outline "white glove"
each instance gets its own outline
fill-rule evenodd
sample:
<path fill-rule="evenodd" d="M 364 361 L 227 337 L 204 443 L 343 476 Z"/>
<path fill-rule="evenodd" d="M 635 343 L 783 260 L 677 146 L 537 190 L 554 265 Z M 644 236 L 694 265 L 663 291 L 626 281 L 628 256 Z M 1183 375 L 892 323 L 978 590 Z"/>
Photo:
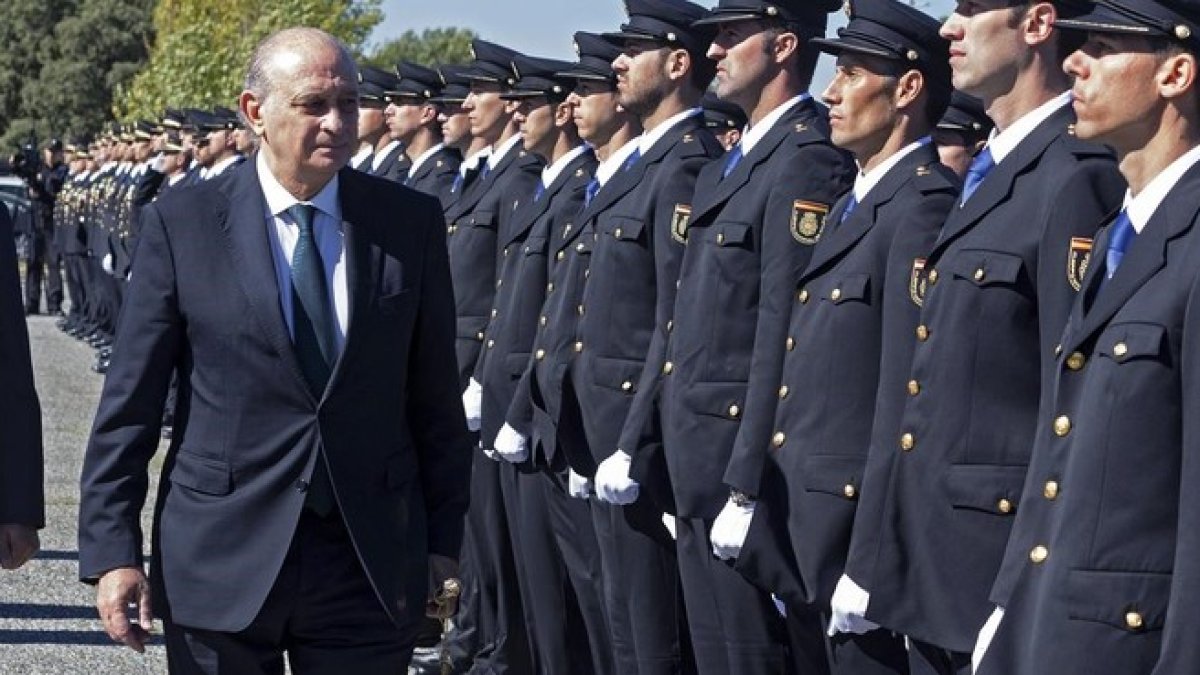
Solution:
<path fill-rule="evenodd" d="M 467 425 L 469 431 L 479 431 L 481 427 L 482 386 L 472 377 L 462 397 L 463 404 Z"/>
<path fill-rule="evenodd" d="M 972 673 L 977 672 L 999 628 L 1005 613 L 1004 608 L 997 606 L 980 631 L 972 654 Z"/>
<path fill-rule="evenodd" d="M 511 463 L 521 463 L 528 459 L 529 453 L 528 441 L 527 437 L 505 423 L 500 430 L 495 440 L 495 451 L 502 459 Z"/>
<path fill-rule="evenodd" d="M 111 274 L 114 272 L 113 263 L 113 258 L 111 254 L 107 254 L 103 257 L 101 265 L 104 272 Z"/>
<path fill-rule="evenodd" d="M 588 499 L 593 493 L 593 486 L 591 480 L 577 473 L 573 469 L 569 469 L 568 482 L 568 493 L 571 497 L 579 499 Z"/>
<path fill-rule="evenodd" d="M 723 508 L 711 527 L 710 538 L 712 551 L 715 556 L 723 560 L 736 560 L 740 553 L 748 533 L 755 509 L 754 502 L 744 506 L 736 505 L 731 498 Z"/>
<path fill-rule="evenodd" d="M 664 513 L 661 519 L 664 526 L 673 540 L 677 540 L 677 536 L 676 521 L 675 517 L 670 514 Z"/>
<path fill-rule="evenodd" d="M 869 594 L 849 577 L 843 574 L 836 585 L 831 601 L 831 616 L 827 633 L 831 638 L 839 632 L 843 633 L 864 634 L 880 626 L 864 618 L 869 602 Z"/>
<path fill-rule="evenodd" d="M 640 488 L 638 483 L 629 477 L 629 471 L 632 459 L 630 455 L 618 449 L 598 466 L 595 478 L 597 495 L 601 500 L 614 505 L 626 505 L 634 503 L 638 497 Z"/>
<path fill-rule="evenodd" d="M 497 452 L 491 448 L 487 448 L 480 446 L 480 449 L 485 456 L 489 459 L 495 461 L 500 461 Z"/>

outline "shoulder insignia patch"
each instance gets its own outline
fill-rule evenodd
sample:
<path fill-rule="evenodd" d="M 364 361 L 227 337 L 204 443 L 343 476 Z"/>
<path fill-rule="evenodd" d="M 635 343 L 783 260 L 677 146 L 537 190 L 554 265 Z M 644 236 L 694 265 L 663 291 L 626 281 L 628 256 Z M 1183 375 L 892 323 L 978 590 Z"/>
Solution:
<path fill-rule="evenodd" d="M 797 123 L 794 128 L 796 132 L 803 132 L 808 129 L 807 125 L 803 123 Z"/>
<path fill-rule="evenodd" d="M 1076 136 L 1076 125 L 1073 123 L 1067 125 L 1066 131 L 1068 135 L 1072 136 Z"/>
<path fill-rule="evenodd" d="M 909 286 L 910 298 L 917 307 L 922 307 L 928 285 L 928 276 L 925 270 L 927 260 L 924 258 L 914 258 L 910 277 Z"/>
<path fill-rule="evenodd" d="M 921 165 L 916 168 L 916 176 L 927 176 L 931 174 L 931 171 L 929 167 L 925 165 Z"/>
<path fill-rule="evenodd" d="M 684 134 L 682 138 L 682 143 L 690 143 L 694 141 L 694 135 L 690 132 Z"/>
<path fill-rule="evenodd" d="M 686 244 L 691 212 L 691 206 L 687 204 L 676 204 L 671 221 L 671 234 L 674 240 L 681 244 Z"/>
<path fill-rule="evenodd" d="M 1086 274 L 1090 260 L 1093 242 L 1091 238 L 1076 237 L 1071 239 L 1068 255 L 1067 266 L 1067 279 L 1072 288 L 1077 292 L 1081 290 L 1083 280 Z"/>
<path fill-rule="evenodd" d="M 795 240 L 804 245 L 813 245 L 818 242 L 825 226 L 826 218 L 830 209 L 829 205 L 803 200 L 794 200 L 790 223 L 790 229 Z"/>

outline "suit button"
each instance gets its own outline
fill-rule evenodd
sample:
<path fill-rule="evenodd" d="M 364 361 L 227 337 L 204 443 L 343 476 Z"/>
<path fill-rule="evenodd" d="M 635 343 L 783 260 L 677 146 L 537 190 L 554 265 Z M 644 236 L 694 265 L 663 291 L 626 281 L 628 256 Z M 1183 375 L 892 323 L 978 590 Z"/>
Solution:
<path fill-rule="evenodd" d="M 927 326 L 923 325 L 919 325 L 916 330 L 916 336 L 919 341 L 924 342 L 928 340 L 930 336 L 930 332 Z"/>
<path fill-rule="evenodd" d="M 722 245 L 725 241 L 725 236 L 723 233 L 719 233 L 716 238 L 716 242 L 718 245 Z"/>
<path fill-rule="evenodd" d="M 621 386 L 622 391 L 627 392 L 632 391 L 633 386 L 632 382 L 627 380 L 622 383 Z"/>
<path fill-rule="evenodd" d="M 1044 484 L 1043 493 L 1044 498 L 1050 501 L 1055 500 L 1059 494 L 1060 488 L 1059 483 L 1054 480 L 1049 480 Z"/>
<path fill-rule="evenodd" d="M 493 308 L 490 315 L 492 319 L 495 319 L 498 315 L 498 310 L 494 308 Z"/>
<path fill-rule="evenodd" d="M 489 339 L 487 342 L 487 348 L 490 349 L 494 348 L 495 343 L 495 339 Z"/>
<path fill-rule="evenodd" d="M 907 387 L 908 393 L 912 396 L 916 396 L 921 392 L 921 387 L 918 381 L 914 379 L 909 381 Z"/>
<path fill-rule="evenodd" d="M 476 334 L 476 338 L 477 340 L 482 342 L 483 341 L 485 336 L 483 332 L 481 331 Z"/>
<path fill-rule="evenodd" d="M 509 254 L 509 247 L 505 247 L 502 251 L 502 255 L 506 258 Z"/>
<path fill-rule="evenodd" d="M 729 417 L 734 418 L 738 418 L 741 412 L 740 407 L 736 404 L 731 404 L 728 409 L 728 413 Z"/>
<path fill-rule="evenodd" d="M 549 282 L 547 285 L 547 293 L 551 293 L 555 290 L 555 286 L 554 282 Z"/>
<path fill-rule="evenodd" d="M 839 287 L 839 289 L 834 289 L 831 293 L 830 297 L 832 301 L 836 302 L 840 300 L 842 296 L 842 292 Z"/>
<path fill-rule="evenodd" d="M 545 359 L 546 353 L 544 349 L 538 349 L 535 354 L 536 360 L 541 361 Z"/>
<path fill-rule="evenodd" d="M 780 399 L 786 399 L 790 392 L 790 388 L 786 385 L 782 385 L 778 391 L 778 395 Z"/>
<path fill-rule="evenodd" d="M 785 347 L 788 352 L 793 351 L 796 343 L 794 337 L 788 337 L 785 343 Z"/>
<path fill-rule="evenodd" d="M 502 277 L 501 279 L 497 279 L 495 286 L 497 289 L 501 287 L 503 282 L 503 281 Z"/>
<path fill-rule="evenodd" d="M 910 451 L 914 449 L 915 445 L 915 438 L 913 434 L 909 433 L 904 433 L 900 439 L 900 446 L 905 451 Z"/>
<path fill-rule="evenodd" d="M 1060 437 L 1065 437 L 1071 432 L 1071 421 L 1065 414 L 1056 418 L 1053 425 L 1054 433 Z"/>
<path fill-rule="evenodd" d="M 542 315 L 539 319 L 539 324 L 543 327 L 547 326 L 548 322 L 548 318 L 546 315 Z"/>
<path fill-rule="evenodd" d="M 786 441 L 786 435 L 782 432 L 776 432 L 772 439 L 772 445 L 776 448 L 782 448 Z"/>
<path fill-rule="evenodd" d="M 590 276 L 590 268 L 586 268 L 588 269 L 585 269 L 583 275 L 585 280 L 589 278 Z"/>
<path fill-rule="evenodd" d="M 529 254 L 531 250 L 531 247 L 527 246 L 525 247 L 524 247 L 523 251 L 525 254 Z"/>
<path fill-rule="evenodd" d="M 663 374 L 668 375 L 672 373 L 674 367 L 672 362 L 668 361 L 663 364 L 662 370 Z"/>
<path fill-rule="evenodd" d="M 585 313 L 585 307 L 583 304 L 579 304 L 576 309 L 579 316 L 583 316 Z"/>
<path fill-rule="evenodd" d="M 297 491 L 303 493 L 307 491 L 309 487 L 309 482 L 305 480 L 301 479 L 295 483 L 295 487 Z"/>
<path fill-rule="evenodd" d="M 1125 614 L 1125 623 L 1128 628 L 1135 631 L 1140 630 L 1144 627 L 1144 618 L 1141 613 L 1134 611 L 1130 611 Z"/>
<path fill-rule="evenodd" d="M 666 332 L 670 334 L 673 330 L 673 320 L 668 320 L 666 324 Z"/>
<path fill-rule="evenodd" d="M 582 253 L 585 249 L 585 245 L 582 243 L 578 243 L 575 248 L 576 251 Z"/>
<path fill-rule="evenodd" d="M 1013 505 L 1011 501 L 1007 499 L 1000 499 L 997 505 L 999 512 L 1003 514 L 1010 514 L 1013 510 Z"/>
<path fill-rule="evenodd" d="M 809 297 L 809 293 L 807 289 L 802 289 L 799 293 L 797 298 L 800 303 L 803 304 L 807 303 Z"/>
<path fill-rule="evenodd" d="M 984 268 L 979 268 L 975 270 L 973 277 L 976 282 L 980 282 L 984 280 L 986 275 Z"/>
<path fill-rule="evenodd" d="M 1123 359 L 1128 353 L 1128 348 L 1126 342 L 1119 342 L 1114 345 L 1112 352 L 1114 356 L 1119 359 Z"/>
<path fill-rule="evenodd" d="M 936 284 L 939 276 L 936 269 L 931 269 L 928 274 L 928 283 L 931 285 Z"/>
<path fill-rule="evenodd" d="M 852 484 L 846 484 L 843 489 L 844 496 L 848 499 L 853 499 L 856 497 L 857 493 L 856 487 Z"/>
<path fill-rule="evenodd" d="M 580 353 L 584 350 L 584 345 L 582 341 L 577 341 L 574 345 L 574 350 L 576 353 Z"/>
<path fill-rule="evenodd" d="M 563 251 L 559 251 L 556 255 L 556 260 L 561 261 L 565 259 L 565 252 Z"/>
<path fill-rule="evenodd" d="M 1043 545 L 1036 545 L 1031 551 L 1029 555 L 1031 561 L 1035 564 L 1042 564 L 1047 558 L 1049 553 L 1047 548 Z"/>
<path fill-rule="evenodd" d="M 1082 369 L 1086 362 L 1086 358 L 1081 352 L 1074 352 L 1067 358 L 1066 362 L 1067 368 L 1073 371 L 1078 371 Z"/>
<path fill-rule="evenodd" d="M 623 232 L 622 228 L 617 227 L 613 232 L 613 236 L 616 238 L 620 238 L 622 236 Z"/>

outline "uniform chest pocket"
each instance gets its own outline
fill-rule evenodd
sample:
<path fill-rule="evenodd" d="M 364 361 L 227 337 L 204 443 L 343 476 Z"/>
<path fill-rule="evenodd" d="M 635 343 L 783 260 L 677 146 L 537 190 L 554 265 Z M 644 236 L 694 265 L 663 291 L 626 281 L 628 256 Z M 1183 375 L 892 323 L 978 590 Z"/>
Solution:
<path fill-rule="evenodd" d="M 548 239 L 544 237 L 530 237 L 525 243 L 522 248 L 523 254 L 527 256 L 536 255 L 545 255 L 548 245 Z"/>
<path fill-rule="evenodd" d="M 619 217 L 612 219 L 603 226 L 601 231 L 602 235 L 611 237 L 619 241 L 638 241 L 641 237 L 645 227 L 643 221 L 633 218 Z"/>
<path fill-rule="evenodd" d="M 723 248 L 733 247 L 748 248 L 752 243 L 752 227 L 749 223 L 724 221 L 715 223 L 711 228 L 706 239 L 715 246 Z"/>
<path fill-rule="evenodd" d="M 1112 325 L 1099 336 L 1095 349 L 1097 353 L 1118 363 L 1125 363 L 1138 360 L 1162 358 L 1166 342 L 1166 328 L 1158 324 L 1146 323 L 1123 323 Z"/>
<path fill-rule="evenodd" d="M 1000 286 L 1012 286 L 1019 280 L 1024 262 L 1020 256 L 1008 252 L 974 249 L 961 251 L 953 260 L 947 261 L 951 273 L 956 277 L 967 281 L 979 287 Z"/>
<path fill-rule="evenodd" d="M 1106 624 L 1114 628 L 1134 633 L 1138 633 L 1161 630 L 1165 624 L 1172 577 L 1170 573 L 1134 572 L 1074 569 L 1069 571 L 1065 591 L 1071 619 Z"/>
<path fill-rule="evenodd" d="M 494 212 L 490 211 L 485 211 L 481 212 L 475 212 L 468 216 L 458 221 L 457 225 L 459 230 L 480 228 L 494 230 L 496 229 L 496 217 Z"/>
<path fill-rule="evenodd" d="M 855 301 L 862 302 L 868 300 L 868 295 L 870 291 L 870 275 L 866 273 L 850 273 L 842 276 L 834 281 L 823 296 L 824 299 L 836 305 Z"/>

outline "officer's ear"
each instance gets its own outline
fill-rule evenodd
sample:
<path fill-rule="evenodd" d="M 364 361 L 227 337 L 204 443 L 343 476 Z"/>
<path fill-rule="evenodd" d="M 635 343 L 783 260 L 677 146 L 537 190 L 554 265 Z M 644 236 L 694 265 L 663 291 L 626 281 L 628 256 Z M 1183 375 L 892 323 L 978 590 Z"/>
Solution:
<path fill-rule="evenodd" d="M 1155 76 L 1159 92 L 1162 97 L 1177 104 L 1184 100 L 1188 101 L 1186 107 L 1195 113 L 1197 108 L 1197 57 L 1189 51 L 1179 50 L 1171 50 L 1160 64 Z"/>
<path fill-rule="evenodd" d="M 1038 2 L 1025 9 L 1019 26 L 1026 44 L 1030 47 L 1037 47 L 1049 43 L 1054 33 L 1053 25 L 1057 17 L 1057 10 L 1052 2 Z M 1018 7 L 1008 11 L 1020 11 Z"/>
<path fill-rule="evenodd" d="M 772 41 L 770 48 L 770 53 L 775 63 L 780 64 L 784 63 L 794 55 L 800 48 L 802 43 L 799 37 L 793 32 L 789 30 L 777 31 Z"/>
<path fill-rule="evenodd" d="M 555 126 L 560 129 L 564 128 L 573 122 L 573 114 L 575 106 L 572 102 L 567 100 L 554 103 L 554 116 Z"/>
<path fill-rule="evenodd" d="M 664 66 L 665 73 L 669 80 L 676 81 L 688 77 L 693 67 L 692 56 L 686 49 L 679 48 L 673 49 L 668 52 Z"/>
<path fill-rule="evenodd" d="M 898 110 L 906 112 L 921 98 L 921 94 L 925 91 L 924 75 L 918 70 L 910 69 L 902 74 L 897 78 L 893 100 L 894 107 Z"/>
<path fill-rule="evenodd" d="M 437 107 L 431 104 L 426 103 L 421 106 L 420 123 L 423 126 L 431 125 L 437 122 L 439 116 L 439 112 Z"/>

